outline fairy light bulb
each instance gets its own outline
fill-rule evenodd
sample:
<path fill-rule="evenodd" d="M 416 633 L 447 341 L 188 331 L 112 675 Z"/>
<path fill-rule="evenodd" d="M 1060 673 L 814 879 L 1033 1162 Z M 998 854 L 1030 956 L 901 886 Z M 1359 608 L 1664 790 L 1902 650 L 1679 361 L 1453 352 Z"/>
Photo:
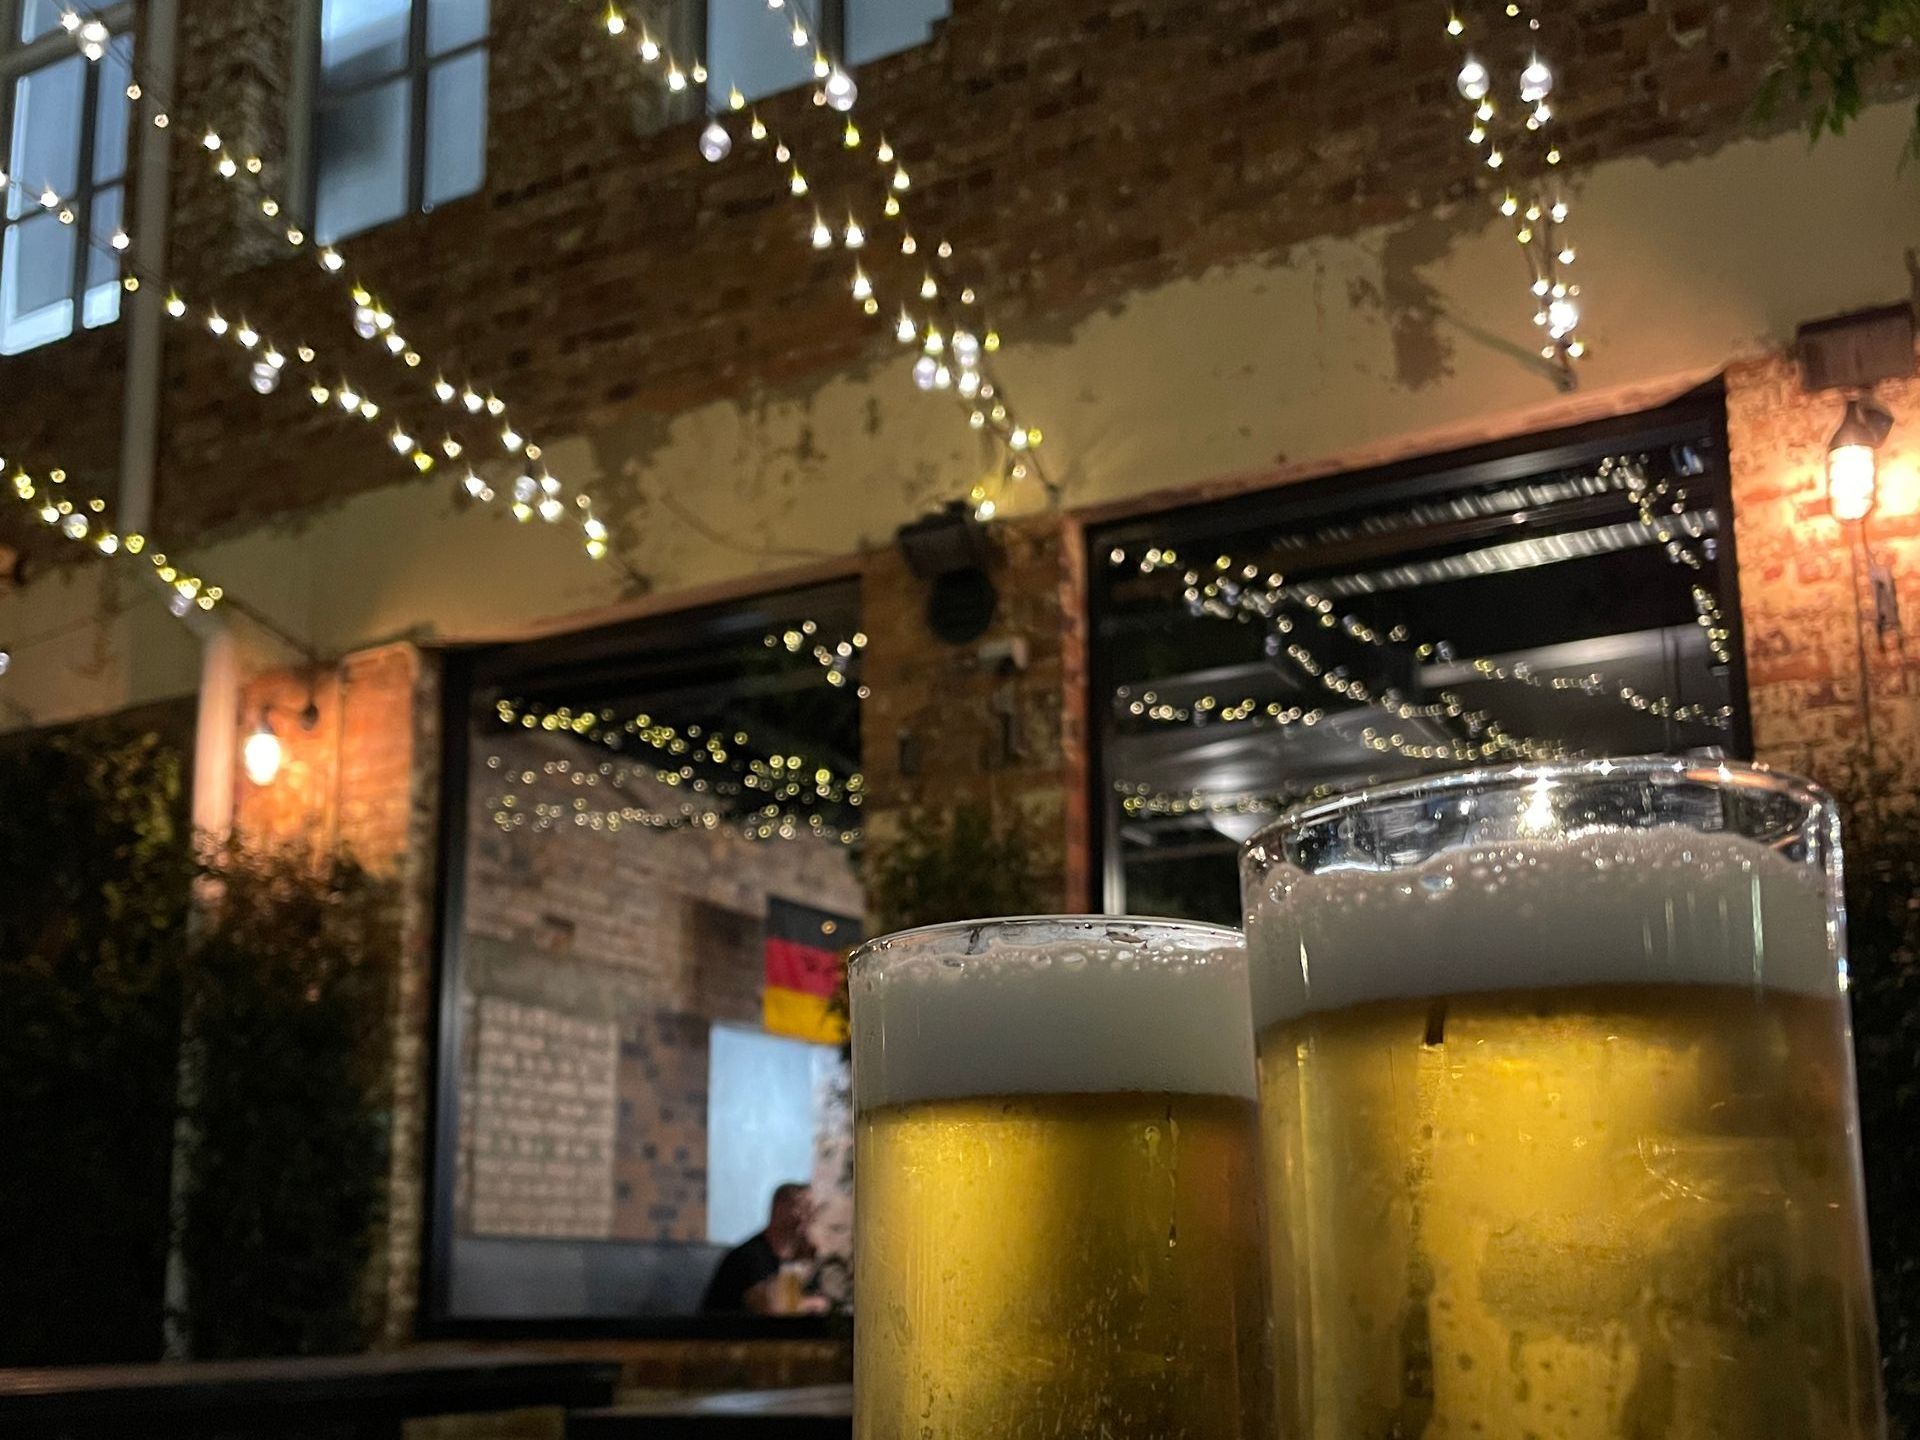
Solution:
<path fill-rule="evenodd" d="M 793 22 L 790 31 L 790 38 L 792 45 L 796 48 L 805 48 L 809 42 L 808 33 L 803 23 L 796 18 Z"/>
<path fill-rule="evenodd" d="M 915 362 L 912 373 L 915 385 L 922 391 L 929 391 L 934 388 L 937 373 L 941 368 L 936 360 L 926 354 Z"/>
<path fill-rule="evenodd" d="M 1456 86 L 1462 97 L 1471 102 L 1481 101 L 1489 94 L 1491 87 L 1491 77 L 1485 65 L 1476 58 L 1469 56 L 1463 64 L 1456 77 Z"/>
<path fill-rule="evenodd" d="M 849 117 L 843 129 L 843 146 L 847 149 L 857 149 L 861 142 L 861 133 L 853 120 Z"/>
<path fill-rule="evenodd" d="M 892 187 L 895 191 L 904 192 L 910 188 L 910 178 L 904 166 L 896 167 L 892 180 Z"/>
<path fill-rule="evenodd" d="M 186 302 L 175 292 L 170 292 L 165 303 L 165 308 L 169 316 L 176 319 L 181 318 L 185 314 L 187 309 Z"/>
<path fill-rule="evenodd" d="M 904 344 L 913 342 L 918 337 L 918 328 L 910 314 L 903 309 L 896 326 L 896 336 L 899 342 Z"/>
<path fill-rule="evenodd" d="M 685 74 L 678 67 L 676 63 L 670 66 L 666 79 L 669 90 L 677 93 L 685 90 L 688 82 Z"/>
<path fill-rule="evenodd" d="M 729 131 L 718 119 L 713 119 L 701 132 L 698 143 L 700 154 L 710 163 L 717 163 L 725 159 L 731 151 L 732 141 Z"/>
<path fill-rule="evenodd" d="M 858 98 L 858 86 L 851 75 L 839 67 L 833 67 L 824 79 L 823 89 L 827 103 L 832 109 L 844 113 L 852 109 Z"/>
<path fill-rule="evenodd" d="M 736 86 L 729 88 L 728 103 L 730 109 L 736 111 L 742 110 L 746 103 L 744 95 Z"/>
<path fill-rule="evenodd" d="M 1521 74 L 1519 92 L 1521 100 L 1525 103 L 1532 104 L 1543 100 L 1552 92 L 1554 85 L 1554 76 L 1549 66 L 1536 54 Z"/>
<path fill-rule="evenodd" d="M 638 46 L 638 52 L 643 61 L 650 64 L 656 62 L 660 58 L 661 52 L 659 45 L 649 34 L 643 33 Z"/>
<path fill-rule="evenodd" d="M 939 292 L 937 283 L 931 273 L 927 273 L 924 277 L 919 292 L 923 299 L 931 299 L 936 298 Z"/>
<path fill-rule="evenodd" d="M 438 400 L 443 404 L 453 401 L 456 395 L 456 388 L 441 376 L 434 383 L 434 392 Z"/>
<path fill-rule="evenodd" d="M 854 219 L 850 218 L 845 227 L 843 239 L 845 247 L 849 249 L 858 249 L 865 245 L 865 237 L 863 229 Z"/>
<path fill-rule="evenodd" d="M 856 267 L 851 287 L 853 296 L 857 300 L 865 300 L 871 297 L 873 293 L 872 283 L 862 268 Z"/>
<path fill-rule="evenodd" d="M 609 5 L 605 14 L 605 25 L 608 35 L 617 37 L 624 34 L 627 28 L 627 22 L 623 13 L 615 5 Z"/>
<path fill-rule="evenodd" d="M 797 197 L 802 196 L 808 193 L 808 184 L 804 176 L 796 166 L 791 173 L 789 185 L 791 194 Z"/>
<path fill-rule="evenodd" d="M 816 211 L 811 231 L 811 243 L 814 249 L 824 250 L 831 247 L 833 240 L 833 233 L 820 214 Z"/>

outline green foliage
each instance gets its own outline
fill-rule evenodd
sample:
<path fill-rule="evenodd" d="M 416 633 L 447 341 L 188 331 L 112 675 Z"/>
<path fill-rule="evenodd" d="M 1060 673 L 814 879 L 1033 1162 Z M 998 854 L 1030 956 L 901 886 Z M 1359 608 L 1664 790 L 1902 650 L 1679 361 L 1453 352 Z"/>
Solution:
<path fill-rule="evenodd" d="M 1920 973 L 1920 798 L 1909 794 L 1889 803 L 1885 784 L 1870 780 L 1847 787 L 1854 797 L 1844 815 L 1851 998 L 1876 1299 L 1892 1436 L 1920 1436 L 1920 1212 L 1912 1202 L 1912 1175 L 1920 1160 Z"/>
<path fill-rule="evenodd" d="M 870 854 L 868 862 L 868 903 L 878 933 L 944 922 L 1030 913 L 1044 905 L 1045 890 L 1037 875 L 1037 857 L 1030 835 L 1019 821 L 999 826 L 984 808 L 962 805 L 948 815 L 919 811 L 910 817 L 897 841 Z"/>
<path fill-rule="evenodd" d="M 0 1195 L 0 1364 L 152 1359 L 161 1343 L 180 989 L 192 871 L 178 757 L 152 736 L 109 746 L 68 735 L 0 749 L 0 1105 L 0 1151 L 8 1171 Z"/>
<path fill-rule="evenodd" d="M 1920 43 L 1920 0 L 1775 0 L 1780 52 L 1767 77 L 1759 100 L 1762 114 L 1773 114 L 1789 102 L 1805 109 L 1809 136 L 1841 135 L 1866 105 L 1872 80 L 1899 55 L 1912 53 Z M 1917 104 L 1915 129 L 1909 143 L 1909 154 L 1920 153 L 1920 108 Z"/>
<path fill-rule="evenodd" d="M 187 988 L 187 1148 L 180 1246 L 187 1266 L 191 1349 L 197 1357 L 326 1353 L 356 1349 L 368 1339 L 364 1281 L 385 1198 L 392 1001 L 399 936 L 393 887 L 342 856 L 319 862 L 299 851 L 255 854 L 230 851 L 215 858 L 208 875 L 217 896 L 211 924 L 196 946 Z"/>
<path fill-rule="evenodd" d="M 66 736 L 35 736 L 0 747 L 0 1120 L 0 1277 L 0 1365 L 156 1359 L 161 1351 L 170 1242 L 185 1261 L 187 1312 L 181 1319 L 196 1355 L 291 1354 L 355 1348 L 367 1338 L 363 1289 L 386 1180 L 386 1089 L 397 938 L 392 888 L 345 860 L 230 852 L 196 865 L 177 752 L 150 734 L 132 740 L 92 727 Z M 175 1212 L 176 1122 L 184 1095 L 189 1143 Z M 193 910 L 196 879 L 207 904 Z"/>

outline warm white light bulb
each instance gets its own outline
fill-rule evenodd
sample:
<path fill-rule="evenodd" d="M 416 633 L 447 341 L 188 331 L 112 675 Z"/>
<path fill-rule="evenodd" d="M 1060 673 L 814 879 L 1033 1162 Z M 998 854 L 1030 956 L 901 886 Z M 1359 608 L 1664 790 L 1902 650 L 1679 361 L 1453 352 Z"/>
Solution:
<path fill-rule="evenodd" d="M 1833 448 L 1828 455 L 1828 489 L 1831 513 L 1842 523 L 1853 523 L 1863 520 L 1874 508 L 1877 477 L 1877 462 L 1873 448 L 1864 444 L 1850 444 Z"/>
<path fill-rule="evenodd" d="M 244 770 L 252 784 L 264 787 L 273 782 L 280 770 L 283 758 L 282 744 L 264 716 L 259 726 L 244 742 L 242 755 Z"/>
<path fill-rule="evenodd" d="M 1475 58 L 1469 57 L 1462 66 L 1456 77 L 1456 85 L 1460 94 L 1469 101 L 1480 101 L 1486 97 L 1491 87 L 1491 78 L 1486 66 Z"/>
<path fill-rule="evenodd" d="M 827 249 L 833 244 L 833 233 L 822 217 L 816 212 L 811 232 L 811 242 L 814 249 Z"/>
<path fill-rule="evenodd" d="M 1520 97 L 1523 102 L 1531 104 L 1542 100 L 1551 93 L 1554 85 L 1554 77 L 1550 68 L 1536 55 L 1522 72 L 1520 78 Z"/>
<path fill-rule="evenodd" d="M 844 233 L 844 243 L 847 249 L 857 249 L 862 247 L 866 241 L 863 229 L 855 220 L 849 219 L 846 225 Z"/>

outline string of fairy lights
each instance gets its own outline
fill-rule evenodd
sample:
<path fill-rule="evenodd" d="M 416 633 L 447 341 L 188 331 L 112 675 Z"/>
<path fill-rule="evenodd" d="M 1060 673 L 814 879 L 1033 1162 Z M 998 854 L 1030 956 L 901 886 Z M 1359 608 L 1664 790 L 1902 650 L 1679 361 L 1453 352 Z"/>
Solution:
<path fill-rule="evenodd" d="M 857 631 L 847 638 L 831 643 L 821 639 L 817 622 L 807 619 L 792 627 L 766 633 L 761 640 L 764 648 L 796 655 L 804 651 L 822 668 L 827 683 L 837 689 L 853 683 L 857 697 L 863 700 L 870 697 L 870 688 L 858 682 L 856 667 L 859 655 L 868 643 L 866 633 Z"/>
<path fill-rule="evenodd" d="M 1005 486 L 1036 480 L 1050 504 L 1062 495 L 1038 458 L 1043 432 L 1017 414 L 987 358 L 1000 349 L 1000 336 L 986 316 L 977 287 L 956 273 L 953 244 L 944 237 L 928 242 L 914 232 L 905 203 L 914 181 L 905 163 L 884 135 L 871 146 L 879 217 L 892 225 L 898 255 L 914 260 L 920 279 L 905 284 L 897 309 L 881 295 L 881 285 L 861 257 L 875 241 L 872 201 L 848 200 L 845 223 L 830 222 L 818 206 L 814 184 L 787 139 L 772 130 L 734 84 L 728 84 L 728 111 L 743 117 L 747 138 L 780 170 L 788 194 L 811 207 L 804 239 L 817 252 L 839 247 L 854 255 L 848 292 L 864 314 L 890 326 L 898 342 L 919 349 L 911 370 L 912 383 L 922 392 L 953 395 L 972 430 L 993 435 L 1004 448 L 1000 473 L 972 485 L 968 498 L 978 519 L 991 519 L 1003 505 Z M 801 0 L 766 0 L 766 10 L 796 49 L 813 49 L 814 104 L 841 117 L 837 149 L 860 152 L 868 143 L 852 113 L 860 90 L 846 67 L 829 54 L 822 30 Z M 679 94 L 710 80 L 704 61 L 677 55 L 617 2 L 607 5 L 601 22 L 611 38 L 635 37 L 635 53 L 644 66 L 657 70 L 668 92 Z M 711 102 L 697 144 L 707 161 L 718 164 L 734 152 L 734 135 Z"/>
<path fill-rule="evenodd" d="M 39 480 L 21 466 L 13 468 L 8 487 L 17 504 L 31 511 L 42 523 L 73 544 L 124 563 L 145 559 L 141 569 L 166 591 L 170 613 L 179 618 L 215 608 L 225 596 L 221 586 L 209 584 L 155 547 L 139 532 L 123 532 L 113 525 L 104 499 L 85 496 L 69 488 L 67 471 L 58 467 L 48 470 Z M 6 460 L 0 456 L 0 470 L 6 469 Z"/>
<path fill-rule="evenodd" d="M 1538 52 L 1540 20 L 1515 0 L 1504 0 L 1504 18 L 1515 34 L 1512 41 L 1497 33 L 1501 23 L 1471 27 L 1458 8 L 1450 11 L 1445 26 L 1461 57 L 1454 84 L 1470 118 L 1465 137 L 1488 171 L 1508 178 L 1495 200 L 1501 214 L 1512 221 L 1514 236 L 1527 263 L 1533 324 L 1543 332 L 1542 354 L 1571 378 L 1571 364 L 1589 351 L 1578 330 L 1582 322 L 1581 285 L 1570 276 L 1578 254 L 1567 232 L 1570 209 L 1560 175 L 1564 151 L 1554 138 L 1556 71 Z M 1502 82 L 1487 57 L 1502 49 L 1511 49 L 1520 68 L 1510 77 L 1513 103 L 1496 91 Z M 1540 164 L 1531 168 L 1527 162 L 1537 152 Z"/>
<path fill-rule="evenodd" d="M 585 493 L 571 493 L 540 461 L 542 448 L 514 421 L 496 392 L 470 379 L 457 386 L 437 371 L 431 387 L 434 398 L 456 416 L 498 423 L 491 435 L 518 474 L 506 484 L 511 512 L 517 520 L 556 523 L 571 513 L 578 519 L 586 552 L 596 560 L 608 554 L 610 534 Z M 214 175 L 227 182 L 257 182 L 260 190 L 252 210 L 291 251 L 311 251 L 323 271 L 342 280 L 355 333 L 385 352 L 411 372 L 423 372 L 426 356 L 402 334 L 391 308 L 363 283 L 346 276 L 346 260 L 335 246 L 315 244 L 264 181 L 266 164 L 258 154 L 234 155 L 216 124 L 206 125 L 198 142 Z M 448 427 L 438 443 L 420 439 L 422 432 L 346 375 L 337 380 L 311 373 L 307 388 L 316 405 L 337 404 L 342 412 L 372 423 L 387 415 L 387 438 L 394 451 L 420 475 L 463 456 L 469 447 Z M 243 317 L 232 321 L 215 305 L 206 305 L 197 314 L 215 338 L 231 337 L 255 356 L 247 376 L 252 389 L 263 395 L 274 393 L 288 364 L 286 348 L 261 339 L 260 329 Z M 113 42 L 102 25 L 69 9 L 60 20 L 88 62 L 103 60 Z M 128 99 L 140 103 L 143 117 L 161 129 L 177 123 L 176 113 L 129 64 Z M 87 235 L 88 243 L 114 252 L 124 273 L 122 284 L 130 292 L 160 280 L 127 263 L 132 238 L 122 226 L 105 239 Z M 462 493 L 485 504 L 496 499 L 494 486 L 469 463 L 460 482 Z M 46 185 L 39 194 L 40 205 L 66 225 L 75 223 L 75 205 Z M 193 310 L 175 288 L 170 287 L 165 308 L 170 318 L 186 319 Z M 315 354 L 304 342 L 293 350 L 303 365 L 313 365 Z"/>

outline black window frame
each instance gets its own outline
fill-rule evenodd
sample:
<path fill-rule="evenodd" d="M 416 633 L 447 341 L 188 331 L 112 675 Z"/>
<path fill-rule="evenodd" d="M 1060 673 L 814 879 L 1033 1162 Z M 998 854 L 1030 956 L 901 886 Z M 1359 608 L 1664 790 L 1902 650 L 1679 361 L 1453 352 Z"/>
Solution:
<path fill-rule="evenodd" d="M 416 1332 L 419 1339 L 627 1338 L 636 1339 L 814 1339 L 844 1337 L 850 1329 L 845 1317 L 734 1315 L 571 1317 L 476 1317 L 455 1315 L 451 1308 L 455 1198 L 464 1035 L 461 1000 L 465 980 L 462 948 L 475 696 L 504 685 L 533 689 L 585 674 L 600 678 L 643 660 L 650 642 L 731 641 L 812 617 L 823 597 L 850 592 L 859 606 L 860 568 L 851 562 L 825 567 L 779 588 L 711 598 L 689 597 L 685 607 L 550 638 L 445 650 L 441 666 L 439 807 L 435 838 L 428 1110 L 424 1135 L 425 1180 Z"/>
<path fill-rule="evenodd" d="M 1083 560 L 1088 578 L 1088 646 L 1087 687 L 1089 759 L 1086 775 L 1091 860 L 1084 902 L 1091 911 L 1112 913 L 1117 896 L 1124 896 L 1123 862 L 1108 766 L 1114 724 L 1110 702 L 1117 682 L 1101 636 L 1102 619 L 1111 612 L 1111 573 L 1105 557 L 1112 548 L 1171 543 L 1178 546 L 1229 530 L 1307 524 L 1362 504 L 1412 501 L 1478 484 L 1522 479 L 1544 471 L 1587 463 L 1624 449 L 1652 448 L 1709 432 L 1716 442 L 1698 483 L 1724 521 L 1717 538 L 1712 580 L 1728 625 L 1728 691 L 1734 715 L 1724 746 L 1731 759 L 1750 760 L 1753 755 L 1752 713 L 1745 654 L 1723 380 L 1717 379 L 1656 408 L 1357 470 L 1343 471 L 1219 499 L 1145 512 L 1085 527 Z"/>
<path fill-rule="evenodd" d="M 328 243 L 339 243 L 414 215 L 429 212 L 440 202 L 428 202 L 424 193 L 429 134 L 429 88 L 433 72 L 478 51 L 487 54 L 487 75 L 481 110 L 490 122 L 492 85 L 493 0 L 489 0 L 486 28 L 479 38 L 436 55 L 429 54 L 427 31 L 431 0 L 408 0 L 407 52 L 403 63 L 335 90 L 326 86 L 322 37 L 328 0 L 312 0 L 306 40 L 311 57 L 304 145 L 303 207 L 310 226 L 319 229 L 319 191 L 323 166 L 319 143 L 323 114 L 404 76 L 409 85 L 408 140 L 405 153 L 406 199 L 401 212 L 360 228 L 329 237 Z M 483 147 L 481 183 L 476 192 L 485 187 L 486 167 Z"/>

